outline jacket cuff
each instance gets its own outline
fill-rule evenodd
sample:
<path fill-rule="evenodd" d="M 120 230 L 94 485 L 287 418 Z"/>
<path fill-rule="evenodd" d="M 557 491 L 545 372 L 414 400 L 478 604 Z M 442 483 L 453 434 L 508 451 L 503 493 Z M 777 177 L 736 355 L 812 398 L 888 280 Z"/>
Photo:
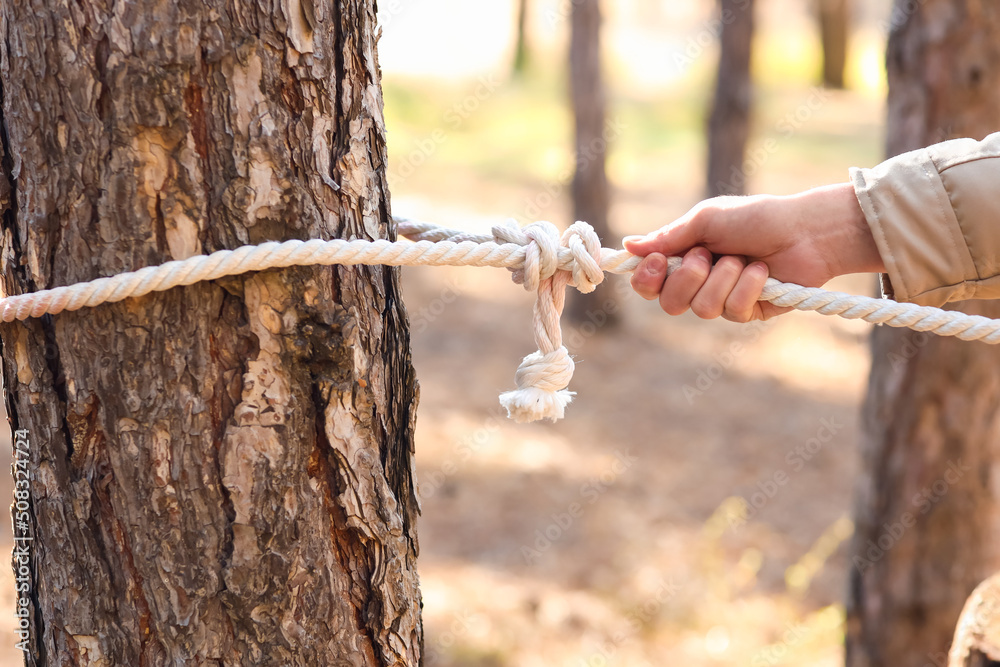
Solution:
<path fill-rule="evenodd" d="M 883 280 L 883 293 L 892 294 L 896 300 L 935 306 L 973 296 L 978 275 L 962 231 L 937 168 L 926 148 L 895 157 L 871 169 L 852 168 L 850 172 L 856 194 L 885 266 L 890 285 L 887 291 Z"/>

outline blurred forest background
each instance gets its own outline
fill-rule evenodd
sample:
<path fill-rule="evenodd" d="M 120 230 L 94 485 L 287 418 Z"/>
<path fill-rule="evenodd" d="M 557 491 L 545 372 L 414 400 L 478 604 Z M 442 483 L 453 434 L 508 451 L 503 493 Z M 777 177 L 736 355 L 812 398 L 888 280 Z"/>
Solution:
<path fill-rule="evenodd" d="M 858 413 L 869 366 L 866 324 L 794 313 L 773 322 L 744 326 L 686 316 L 670 319 L 615 281 L 598 296 L 577 300 L 566 343 L 579 362 L 572 387 L 579 395 L 563 423 L 516 425 L 501 417 L 496 393 L 511 387 L 519 358 L 534 349 L 529 324 L 532 299 L 499 270 L 407 268 L 403 276 L 422 393 L 416 434 L 427 665 L 842 665 L 853 478 L 858 468 Z M 620 237 L 660 227 L 713 191 L 788 193 L 847 179 L 847 167 L 875 165 L 884 153 L 885 50 L 890 2 L 851 2 L 842 82 L 824 67 L 818 4 L 805 0 L 756 1 L 751 93 L 731 85 L 726 111 L 749 109 L 745 155 L 735 167 L 723 158 L 709 179 L 707 128 L 715 89 L 722 29 L 736 29 L 748 0 L 728 1 L 734 21 L 713 1 L 622 0 L 603 3 L 601 64 L 606 112 L 594 137 L 575 137 L 569 59 L 574 10 L 590 0 L 527 0 L 523 13 L 517 0 L 384 0 L 379 7 L 393 213 L 481 231 L 498 221 L 549 219 L 563 227 L 578 216 L 605 225 L 606 245 L 618 246 Z M 579 201 L 573 206 L 574 144 L 582 140 L 584 172 L 606 156 L 607 214 L 601 221 L 601 174 L 578 174 Z M 13 589 L 9 568 L 0 568 L 0 613 L 12 619 Z M 20 664 L 9 621 L 0 637 L 3 664 Z M 851 277 L 833 287 L 857 293 L 873 292 L 871 277 Z M 578 95 L 594 71 L 574 72 Z M 11 542 L 10 526 L 3 522 L 5 545 Z"/>
<path fill-rule="evenodd" d="M 686 316 L 671 319 L 630 293 L 624 280 L 575 303 L 566 343 L 578 360 L 575 401 L 560 424 L 515 425 L 501 416 L 495 394 L 511 386 L 518 359 L 533 348 L 529 325 L 532 297 L 512 285 L 506 273 L 465 269 L 405 269 L 404 280 L 422 395 L 417 428 L 421 560 L 428 665 L 842 665 L 853 478 L 858 468 L 858 414 L 869 366 L 866 324 L 795 313 L 768 323 L 744 326 Z M 620 237 L 659 228 L 714 192 L 787 193 L 848 179 L 848 167 L 875 165 L 884 156 L 885 54 L 890 2 L 851 3 L 842 87 L 825 75 L 819 9 L 814 1 L 758 0 L 754 12 L 752 91 L 740 87 L 739 54 L 746 0 L 687 2 L 628 0 L 602 3 L 601 55 L 609 205 L 605 245 L 620 246 Z M 384 29 L 381 43 L 393 213 L 481 231 L 509 216 L 523 223 L 545 218 L 563 227 L 576 218 L 600 223 L 600 185 L 591 172 L 575 175 L 575 144 L 581 143 L 582 173 L 599 161 L 603 143 L 574 133 L 573 101 L 594 73 L 568 59 L 592 57 L 571 30 L 593 30 L 585 15 L 592 1 L 526 0 L 523 41 L 518 39 L 520 1 L 469 3 L 447 0 L 379 3 Z M 732 138 L 722 137 L 712 178 L 707 178 L 710 116 L 731 129 L 749 109 L 745 156 L 733 163 Z M 733 39 L 720 112 L 712 114 L 723 29 Z M 834 288 L 872 294 L 871 276 L 842 279 Z"/>

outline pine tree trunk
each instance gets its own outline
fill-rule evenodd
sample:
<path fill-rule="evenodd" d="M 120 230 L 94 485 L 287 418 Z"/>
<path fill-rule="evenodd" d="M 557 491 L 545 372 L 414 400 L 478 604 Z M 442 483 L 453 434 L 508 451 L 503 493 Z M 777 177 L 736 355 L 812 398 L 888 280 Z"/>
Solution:
<path fill-rule="evenodd" d="M 305 268 L 263 272 L 0 327 L 8 408 L 13 428 L 27 436 L 30 510 L 15 514 L 30 534 L 30 590 L 22 593 L 29 616 L 29 665 L 417 665 L 422 642 L 411 453 L 416 387 L 395 270 L 360 268 Z M 2 275 L 8 294 L 35 291 L 249 243 L 292 239 L 390 236 L 383 119 L 372 0 L 284 0 L 271 6 L 205 0 L 105 2 L 28 0 L 0 4 L 2 112 Z"/>
<path fill-rule="evenodd" d="M 823 68 L 822 77 L 823 85 L 829 88 L 842 89 L 845 84 L 844 77 L 847 59 L 849 38 L 850 16 L 850 9 L 849 0 L 818 0 L 818 15 L 823 55 Z"/>
<path fill-rule="evenodd" d="M 751 74 L 751 62 L 754 25 L 754 0 L 720 0 L 720 14 L 722 26 L 720 38 L 720 57 L 713 103 L 708 123 L 708 147 L 707 196 L 730 195 L 746 194 L 746 175 L 743 168 L 746 145 L 749 137 L 753 89 Z"/>
<path fill-rule="evenodd" d="M 572 4 L 570 57 L 571 93 L 575 131 L 575 173 L 572 185 L 574 219 L 589 222 L 605 245 L 613 244 L 609 222 L 609 186 L 606 173 L 606 159 L 610 137 L 606 127 L 606 99 L 601 68 L 601 19 L 600 0 L 574 0 Z M 592 295 L 582 296 L 575 291 L 570 294 L 567 311 L 569 319 L 577 324 L 602 322 L 598 326 L 612 326 L 617 320 L 618 307 L 609 277 Z"/>
<path fill-rule="evenodd" d="M 851 549 L 852 568 L 848 608 L 847 663 L 850 667 L 944 664 L 955 625 L 967 597 L 980 582 L 1000 568 L 1000 363 L 1000 348 L 885 327 L 875 330 L 872 347 L 873 365 L 865 411 L 866 433 L 863 442 L 863 472 L 856 501 L 856 533 Z M 892 155 L 953 137 L 982 137 L 1000 128 L 1000 5 L 959 0 L 927 0 L 919 4 L 898 0 L 888 53 L 889 101 L 888 153 Z M 1000 303 L 979 301 L 955 305 L 962 310 L 1000 318 Z"/>

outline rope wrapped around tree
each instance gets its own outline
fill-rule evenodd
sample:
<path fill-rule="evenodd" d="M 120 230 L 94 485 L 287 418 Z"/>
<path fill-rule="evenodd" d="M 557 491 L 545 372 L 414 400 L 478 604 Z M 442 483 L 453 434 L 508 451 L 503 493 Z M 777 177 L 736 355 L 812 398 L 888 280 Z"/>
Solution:
<path fill-rule="evenodd" d="M 397 216 L 397 231 L 411 241 L 367 240 L 292 240 L 218 251 L 77 284 L 0 298 L 0 319 L 7 322 L 92 307 L 175 287 L 254 271 L 305 265 L 486 266 L 511 269 L 515 282 L 536 293 L 532 327 L 538 350 L 523 359 L 516 373 L 517 388 L 499 397 L 509 416 L 519 422 L 561 418 L 573 395 L 568 389 L 575 365 L 562 340 L 560 321 L 568 285 L 588 294 L 610 273 L 625 274 L 634 271 L 641 259 L 623 250 L 605 249 L 589 224 L 577 221 L 561 234 L 550 222 L 535 222 L 522 228 L 512 221 L 492 227 L 492 236 L 473 234 Z M 958 312 L 812 288 L 768 279 L 760 299 L 776 305 L 947 336 L 1000 344 L 1000 321 Z M 673 256 L 668 263 L 668 275 L 680 267 L 681 259 Z"/>

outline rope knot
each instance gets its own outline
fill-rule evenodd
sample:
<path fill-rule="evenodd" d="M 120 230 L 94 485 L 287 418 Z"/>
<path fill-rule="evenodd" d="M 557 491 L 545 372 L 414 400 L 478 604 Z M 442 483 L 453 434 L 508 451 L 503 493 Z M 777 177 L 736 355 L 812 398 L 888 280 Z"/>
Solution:
<path fill-rule="evenodd" d="M 521 229 L 514 220 L 510 220 L 502 225 L 498 225 L 493 228 L 494 239 L 499 243 L 513 243 L 525 247 L 525 258 L 522 266 L 512 270 L 514 283 L 523 284 L 526 291 L 537 291 L 541 282 L 554 276 L 558 269 L 559 231 L 551 222 L 543 221 L 528 224 Z"/>
<path fill-rule="evenodd" d="M 572 275 L 571 284 L 583 293 L 592 293 L 604 279 L 605 275 L 600 265 L 601 257 L 601 243 L 599 237 L 590 225 L 585 222 L 577 221 L 566 230 L 562 236 L 561 244 L 569 249 L 573 256 Z"/>
<path fill-rule="evenodd" d="M 545 221 L 530 223 L 521 229 L 513 219 L 493 227 L 493 237 L 496 243 L 521 245 L 525 248 L 524 265 L 512 270 L 514 283 L 523 285 L 527 291 L 537 291 L 542 281 L 552 277 L 558 272 L 565 271 L 570 277 L 567 282 L 583 293 L 593 292 L 604 279 L 604 272 L 600 265 L 601 257 L 601 242 L 593 228 L 585 222 L 577 221 L 561 234 L 552 223 Z M 560 267 L 559 248 L 567 248 L 574 259 L 568 267 Z"/>
<path fill-rule="evenodd" d="M 520 422 L 549 418 L 554 421 L 563 417 L 565 407 L 572 399 L 573 393 L 566 390 L 574 371 L 574 363 L 563 344 L 559 320 L 565 304 L 565 288 L 571 284 L 584 293 L 592 292 L 604 279 L 604 272 L 600 265 L 601 255 L 600 240 L 591 226 L 583 222 L 576 222 L 561 235 L 551 222 L 536 222 L 521 228 L 513 221 L 492 228 L 496 243 L 512 243 L 524 247 L 524 263 L 512 270 L 514 281 L 529 290 L 538 292 L 532 319 L 538 351 L 524 358 L 516 374 L 517 389 L 502 395 L 501 400 L 510 417 Z M 563 249 L 563 261 L 559 259 Z M 566 250 L 572 259 L 568 260 Z"/>

